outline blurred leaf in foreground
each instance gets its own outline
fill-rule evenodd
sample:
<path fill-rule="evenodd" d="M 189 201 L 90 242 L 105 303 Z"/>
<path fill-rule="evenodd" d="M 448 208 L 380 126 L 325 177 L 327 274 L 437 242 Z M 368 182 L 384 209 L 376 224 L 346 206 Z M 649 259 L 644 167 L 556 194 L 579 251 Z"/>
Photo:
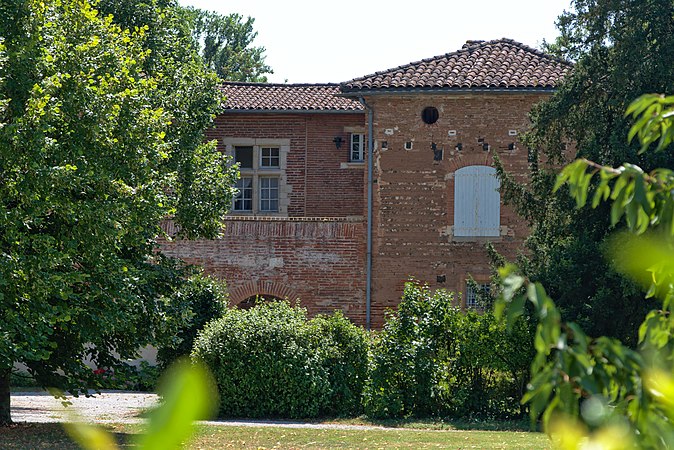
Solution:
<path fill-rule="evenodd" d="M 187 360 L 180 360 L 165 372 L 158 393 L 162 396 L 162 404 L 150 414 L 147 432 L 138 436 L 135 443 L 141 450 L 166 450 L 182 448 L 192 434 L 195 421 L 209 419 L 214 415 L 218 402 L 218 398 L 216 386 L 210 373 L 204 365 L 197 363 L 191 363 Z M 76 414 L 72 412 L 72 422 L 63 424 L 67 433 L 81 448 L 88 450 L 118 450 L 114 437 L 102 428 L 92 424 L 79 423 Z"/>
<path fill-rule="evenodd" d="M 218 403 L 216 386 L 208 369 L 199 363 L 191 363 L 186 360 L 181 360 L 167 371 L 159 388 L 159 392 L 163 399 L 162 405 L 150 414 L 148 431 L 139 437 L 138 444 L 143 450 L 162 450 L 180 448 L 186 439 L 190 437 L 193 431 L 194 421 L 210 419 L 214 414 Z"/>

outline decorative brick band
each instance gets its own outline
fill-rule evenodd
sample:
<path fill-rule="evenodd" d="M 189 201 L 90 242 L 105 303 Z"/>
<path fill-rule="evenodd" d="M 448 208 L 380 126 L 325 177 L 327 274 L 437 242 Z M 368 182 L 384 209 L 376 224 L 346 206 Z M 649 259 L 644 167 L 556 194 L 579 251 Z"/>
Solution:
<path fill-rule="evenodd" d="M 362 223 L 344 222 L 308 222 L 286 221 L 263 222 L 253 221 L 230 221 L 223 231 L 223 237 L 290 237 L 302 239 L 329 239 L 354 238 L 363 233 Z"/>
<path fill-rule="evenodd" d="M 225 219 L 226 225 L 222 232 L 222 237 L 245 236 L 291 237 L 302 238 L 318 238 L 322 239 L 339 238 L 354 238 L 363 233 L 363 220 L 354 218 L 270 218 L 263 220 L 251 218 L 232 217 Z M 162 230 L 169 236 L 175 236 L 178 230 L 173 220 L 164 220 L 161 224 Z"/>
<path fill-rule="evenodd" d="M 271 296 L 283 299 L 286 299 L 293 302 L 299 298 L 292 288 L 286 284 L 272 281 L 259 281 L 251 281 L 236 288 L 230 292 L 230 305 L 234 306 L 251 297 L 258 296 Z"/>
<path fill-rule="evenodd" d="M 455 172 L 460 169 L 467 166 L 472 166 L 476 165 L 485 166 L 493 166 L 493 161 L 491 152 L 484 152 L 482 153 L 478 153 L 462 154 L 455 156 L 449 162 L 449 172 Z"/>
<path fill-rule="evenodd" d="M 286 217 L 264 216 L 228 216 L 222 219 L 226 222 L 235 221 L 249 221 L 272 222 L 348 222 L 346 223 L 361 222 L 364 220 L 362 216 L 336 217 Z"/>

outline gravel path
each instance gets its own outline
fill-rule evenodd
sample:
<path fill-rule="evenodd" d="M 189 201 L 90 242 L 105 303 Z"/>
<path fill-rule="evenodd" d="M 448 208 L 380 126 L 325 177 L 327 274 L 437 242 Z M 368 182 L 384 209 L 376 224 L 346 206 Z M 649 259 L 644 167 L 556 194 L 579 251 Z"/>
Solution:
<path fill-rule="evenodd" d="M 67 397 L 72 406 L 66 406 L 45 391 L 36 392 L 12 392 L 11 397 L 11 412 L 13 421 L 18 423 L 22 422 L 33 423 L 81 421 L 96 423 L 139 423 L 144 420 L 138 417 L 139 413 L 157 404 L 159 400 L 157 394 L 149 393 L 114 391 L 103 391 L 90 397 Z M 234 426 L 302 428 L 359 430 L 360 429 L 393 429 L 384 427 L 361 425 L 311 423 L 292 421 L 270 420 L 224 420 L 203 422 L 211 425 Z"/>
<path fill-rule="evenodd" d="M 140 412 L 157 404 L 158 398 L 157 394 L 148 393 L 113 391 L 104 391 L 100 394 L 95 394 L 90 397 L 81 396 L 76 398 L 69 395 L 68 399 L 72 406 L 64 406 L 61 401 L 56 399 L 45 391 L 37 392 L 12 392 L 11 397 L 11 408 L 12 420 L 16 422 L 59 422 L 81 420 L 88 422 L 105 423 L 130 423 L 143 421 L 137 417 Z"/>

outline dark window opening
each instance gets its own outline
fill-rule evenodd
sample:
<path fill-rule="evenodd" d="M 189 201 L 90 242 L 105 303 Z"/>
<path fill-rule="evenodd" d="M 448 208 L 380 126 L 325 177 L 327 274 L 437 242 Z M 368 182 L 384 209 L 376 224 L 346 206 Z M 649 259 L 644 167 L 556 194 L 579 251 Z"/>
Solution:
<path fill-rule="evenodd" d="M 253 146 L 236 146 L 235 149 L 235 161 L 240 164 L 240 168 L 248 168 L 253 169 Z"/>

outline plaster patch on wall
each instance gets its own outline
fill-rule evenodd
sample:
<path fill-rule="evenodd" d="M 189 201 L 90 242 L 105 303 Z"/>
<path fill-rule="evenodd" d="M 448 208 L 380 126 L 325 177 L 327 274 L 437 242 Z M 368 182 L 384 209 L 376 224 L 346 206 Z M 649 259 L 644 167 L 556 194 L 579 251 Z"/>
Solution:
<path fill-rule="evenodd" d="M 284 259 L 281 257 L 271 257 L 269 260 L 268 267 L 271 269 L 284 267 Z"/>
<path fill-rule="evenodd" d="M 242 267 L 248 269 L 262 269 L 278 267 L 282 267 L 283 266 L 273 266 L 270 260 L 284 260 L 281 258 L 272 258 L 262 255 L 251 255 L 235 254 L 233 253 L 228 255 L 227 262 L 229 265 Z"/>
<path fill-rule="evenodd" d="M 332 252 L 328 252 L 307 248 L 297 249 L 295 256 L 297 258 L 306 261 L 310 261 L 313 263 L 317 263 L 326 264 L 324 263 L 334 264 L 339 263 L 341 259 L 340 255 Z M 329 267 L 327 267 L 323 270 L 329 270 Z"/>

